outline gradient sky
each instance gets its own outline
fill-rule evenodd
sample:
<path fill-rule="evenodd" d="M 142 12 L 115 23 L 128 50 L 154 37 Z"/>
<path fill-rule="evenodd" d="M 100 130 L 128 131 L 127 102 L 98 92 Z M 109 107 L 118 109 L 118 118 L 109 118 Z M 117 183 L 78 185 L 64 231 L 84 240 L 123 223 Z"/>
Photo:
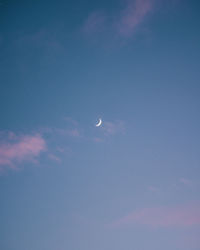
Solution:
<path fill-rule="evenodd" d="M 200 132 L 200 18 L 199 13 L 200 3 L 196 0 L 83 0 L 35 0 L 0 0 L 0 197 L 0 249 L 5 250 L 175 250 L 200 250 Z M 102 126 L 94 127 L 100 117 L 103 121 Z"/>

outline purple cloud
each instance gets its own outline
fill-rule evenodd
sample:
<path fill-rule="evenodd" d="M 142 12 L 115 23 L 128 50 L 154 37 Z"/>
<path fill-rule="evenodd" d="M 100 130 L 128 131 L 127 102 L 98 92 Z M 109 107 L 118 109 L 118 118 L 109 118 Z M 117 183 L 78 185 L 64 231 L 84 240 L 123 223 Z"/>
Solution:
<path fill-rule="evenodd" d="M 106 36 L 108 36 L 108 33 L 115 37 L 116 35 L 122 37 L 128 37 L 132 35 L 136 31 L 138 27 L 146 18 L 149 13 L 153 10 L 154 6 L 154 0 L 125 0 L 124 7 L 119 11 L 111 15 L 105 13 L 101 11 L 95 11 L 90 14 L 84 23 L 82 29 L 83 33 L 89 34 L 98 33 L 103 31 L 107 31 Z"/>
<path fill-rule="evenodd" d="M 124 10 L 122 10 L 120 20 L 119 18 L 118 30 L 119 34 L 123 36 L 129 36 L 133 34 L 136 30 L 139 25 L 143 22 L 149 12 L 152 11 L 154 5 L 154 1 L 152 0 L 138 0 L 132 1 L 129 0 Z"/>
<path fill-rule="evenodd" d="M 29 160 L 29 161 L 34 159 L 39 156 L 40 153 L 46 149 L 46 144 L 44 140 L 39 134 L 33 135 L 25 135 L 18 137 L 12 132 L 7 133 L 7 138 L 4 138 L 3 142 L 0 144 L 0 167 L 2 168 L 1 166 L 6 166 L 11 168 L 15 168 L 17 163 L 21 163 L 21 162 Z"/>
<path fill-rule="evenodd" d="M 200 225 L 200 205 L 199 203 L 197 204 L 192 204 L 179 206 L 165 207 L 161 207 L 145 208 L 135 211 L 134 211 L 128 215 L 116 221 L 112 224 L 112 226 L 117 227 L 124 225 L 138 224 L 145 225 L 153 227 L 182 227 L 182 226 L 186 227 L 196 225 Z"/>

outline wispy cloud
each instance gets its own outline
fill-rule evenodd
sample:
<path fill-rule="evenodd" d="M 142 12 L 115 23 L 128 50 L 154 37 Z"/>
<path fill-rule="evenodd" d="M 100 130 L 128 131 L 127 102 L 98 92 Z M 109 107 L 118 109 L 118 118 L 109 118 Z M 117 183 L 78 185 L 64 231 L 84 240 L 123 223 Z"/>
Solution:
<path fill-rule="evenodd" d="M 106 24 L 106 20 L 107 18 L 105 14 L 101 11 L 95 11 L 91 13 L 90 13 L 84 24 L 82 28 L 82 31 L 87 34 L 95 33 L 96 32 L 100 32 L 104 30 Z"/>
<path fill-rule="evenodd" d="M 64 123 L 64 126 L 60 127 L 44 127 L 40 128 L 40 132 L 43 134 L 49 134 L 55 137 L 58 136 L 78 137 L 80 137 L 82 136 L 80 127 L 77 125 L 79 125 L 77 121 L 72 118 L 68 116 L 66 116 L 62 119 L 67 123 Z"/>
<path fill-rule="evenodd" d="M 127 4 L 124 9 L 124 10 L 121 11 L 119 20 L 118 29 L 119 34 L 123 36 L 129 36 L 133 34 L 136 30 L 139 25 L 144 21 L 147 15 L 148 14 L 152 11 L 154 4 L 154 0 L 138 0 L 132 1 L 134 0 L 129 0 L 128 2 L 127 0 Z"/>
<path fill-rule="evenodd" d="M 68 116 L 65 116 L 64 119 L 67 123 L 65 127 L 59 128 L 60 127 L 54 128 L 49 128 L 50 131 L 49 131 L 51 134 L 71 137 L 81 137 L 81 132 L 79 127 L 77 126 L 79 125 L 77 121 L 72 118 Z"/>
<path fill-rule="evenodd" d="M 48 158 L 56 162 L 60 163 L 61 161 L 61 159 L 57 156 L 54 154 L 52 153 L 48 155 Z"/>
<path fill-rule="evenodd" d="M 40 153 L 46 149 L 46 144 L 44 140 L 41 136 L 40 134 L 30 135 L 16 136 L 13 132 L 9 132 L 6 137 L 5 139 L 5 135 L 0 145 L 0 168 L 6 167 L 15 168 L 17 164 L 27 160 L 29 161 L 34 159 L 39 156 Z"/>
<path fill-rule="evenodd" d="M 160 189 L 154 186 L 148 186 L 148 190 L 152 192 L 156 192 L 160 191 Z"/>
<path fill-rule="evenodd" d="M 153 227 L 178 227 L 182 226 L 186 227 L 196 225 L 200 225 L 200 205 L 199 203 L 197 204 L 193 204 L 177 206 L 167 207 L 161 207 L 145 208 L 135 211 L 134 211 L 126 216 L 118 220 L 113 223 L 112 224 L 113 227 L 118 227 L 123 225 L 127 225 L 138 224 L 145 225 Z"/>
<path fill-rule="evenodd" d="M 103 142 L 104 140 L 102 138 L 98 137 L 94 137 L 93 140 L 94 142 L 99 143 Z"/>
<path fill-rule="evenodd" d="M 74 126 L 78 126 L 78 122 L 72 118 L 68 116 L 65 116 L 64 119 L 66 122 Z"/>
<path fill-rule="evenodd" d="M 60 129 L 55 129 L 55 132 L 63 136 L 78 137 L 82 136 L 80 135 L 80 131 L 76 128 L 70 129 L 62 129 L 58 128 Z"/>
<path fill-rule="evenodd" d="M 180 183 L 181 183 L 187 186 L 192 186 L 193 182 L 190 180 L 186 178 L 181 178 L 179 179 Z"/>
<path fill-rule="evenodd" d="M 92 138 L 92 141 L 96 143 L 100 143 L 104 142 L 110 137 L 122 134 L 125 134 L 125 122 L 120 120 L 112 121 L 107 121 L 103 120 L 102 125 L 98 127 L 97 126 L 95 130 L 95 134 Z"/>
<path fill-rule="evenodd" d="M 155 0 L 124 0 L 124 4 L 121 9 L 116 11 L 111 14 L 101 11 L 94 11 L 90 13 L 88 17 L 84 23 L 82 27 L 82 31 L 87 34 L 92 34 L 96 33 L 107 32 L 105 36 L 108 36 L 108 33 L 115 37 L 129 37 L 135 33 L 141 23 L 143 23 L 147 16 L 154 9 L 154 5 Z"/>
<path fill-rule="evenodd" d="M 63 162 L 66 156 L 71 156 L 73 151 L 71 148 L 71 144 L 75 141 L 78 143 L 83 142 L 87 143 L 91 139 L 95 142 L 102 142 L 109 136 L 115 135 L 120 133 L 124 133 L 124 121 L 104 121 L 102 126 L 98 128 L 98 134 L 96 129 L 95 132 L 95 136 L 89 135 L 85 136 L 82 129 L 78 126 L 78 123 L 71 118 L 67 117 L 65 119 L 68 123 L 66 126 L 61 128 L 57 127 L 53 128 L 49 127 L 45 128 L 40 128 L 38 133 L 30 134 L 23 134 L 19 135 L 11 131 L 8 132 L 0 131 L 0 170 L 8 168 L 18 169 L 21 164 L 25 162 L 36 162 L 41 152 L 46 151 L 43 160 L 52 160 L 56 162 Z M 46 145 L 48 141 L 48 151 Z"/>
<path fill-rule="evenodd" d="M 113 135 L 119 133 L 124 133 L 125 131 L 125 125 L 123 121 L 112 121 L 114 122 L 108 121 L 104 121 L 106 122 L 103 122 L 102 126 L 102 130 L 103 130 L 105 135 Z"/>

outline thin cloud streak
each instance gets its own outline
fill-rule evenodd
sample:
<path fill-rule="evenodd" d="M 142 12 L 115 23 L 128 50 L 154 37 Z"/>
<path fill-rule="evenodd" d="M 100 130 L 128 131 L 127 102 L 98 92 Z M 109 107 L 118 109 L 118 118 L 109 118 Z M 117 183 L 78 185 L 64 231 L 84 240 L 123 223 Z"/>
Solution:
<path fill-rule="evenodd" d="M 123 36 L 129 36 L 133 34 L 136 30 L 139 25 L 143 22 L 149 12 L 153 9 L 154 3 L 154 1 L 152 0 L 136 0 L 134 1 L 128 1 L 128 3 L 125 9 L 123 11 L 122 9 L 121 17 L 119 21 L 118 30 L 119 34 Z"/>
<path fill-rule="evenodd" d="M 84 23 L 81 29 L 83 33 L 88 34 L 95 34 L 103 32 L 108 36 L 108 33 L 116 36 L 127 38 L 133 35 L 136 31 L 139 25 L 145 20 L 147 16 L 154 8 L 155 4 L 154 5 L 155 0 L 126 0 L 123 8 L 119 11 L 112 15 L 101 11 L 94 11 L 90 13 L 88 17 Z"/>
<path fill-rule="evenodd" d="M 40 153 L 46 149 L 46 144 L 43 138 L 39 134 L 33 135 L 24 135 L 19 138 L 12 132 L 11 131 L 8 135 L 7 141 L 4 140 L 4 142 L 0 144 L 0 167 L 6 166 L 12 168 L 16 168 L 16 164 L 23 162 L 23 161 L 32 160 L 39 156 Z M 12 138 L 16 138 L 14 140 L 12 139 L 11 141 L 10 136 L 12 134 Z"/>
<path fill-rule="evenodd" d="M 114 222 L 111 226 L 114 227 L 118 227 L 126 225 L 135 225 L 133 224 L 140 225 L 144 225 L 152 227 L 183 227 L 181 226 L 187 227 L 196 225 L 200 225 L 200 205 L 199 203 L 197 204 L 191 204 L 183 206 L 163 207 L 144 208 L 133 212 L 126 216 Z"/>
<path fill-rule="evenodd" d="M 116 122 L 105 121 L 104 123 L 103 121 L 102 130 L 103 130 L 105 135 L 114 135 L 120 133 L 124 133 L 125 131 L 125 125 L 123 121 L 114 121 Z"/>

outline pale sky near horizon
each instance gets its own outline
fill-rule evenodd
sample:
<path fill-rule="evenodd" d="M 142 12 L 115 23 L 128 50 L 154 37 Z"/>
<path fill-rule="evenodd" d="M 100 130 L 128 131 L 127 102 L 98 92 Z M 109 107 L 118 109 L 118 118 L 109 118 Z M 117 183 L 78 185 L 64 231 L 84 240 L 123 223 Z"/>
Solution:
<path fill-rule="evenodd" d="M 200 135 L 199 131 L 200 125 L 200 31 L 199 0 L 107 0 L 98 1 L 94 0 L 76 1 L 67 0 L 33 1 L 1 0 L 0 5 L 0 203 L 0 249 L 5 250 L 171 250 L 200 250 Z M 96 127 L 99 118 L 102 118 L 102 126 Z"/>

